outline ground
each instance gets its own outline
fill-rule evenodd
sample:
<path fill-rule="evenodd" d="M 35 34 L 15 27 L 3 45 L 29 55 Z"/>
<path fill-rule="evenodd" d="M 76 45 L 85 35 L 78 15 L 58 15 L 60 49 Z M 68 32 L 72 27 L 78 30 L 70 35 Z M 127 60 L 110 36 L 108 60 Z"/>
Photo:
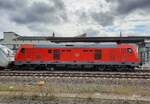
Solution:
<path fill-rule="evenodd" d="M 36 77 L 2 77 L 1 75 L 0 80 L 0 99 L 2 103 L 7 103 L 11 102 L 18 103 L 22 101 L 27 103 L 32 102 L 33 104 L 39 102 L 46 104 L 44 103 L 48 103 L 67 104 L 65 103 L 79 104 L 77 103 L 86 104 L 94 104 L 92 103 L 99 104 L 130 104 L 149 104 L 150 102 L 150 80 L 139 79 L 115 79 L 85 78 L 52 78 L 44 77 L 46 78 L 40 77 L 42 78 Z"/>

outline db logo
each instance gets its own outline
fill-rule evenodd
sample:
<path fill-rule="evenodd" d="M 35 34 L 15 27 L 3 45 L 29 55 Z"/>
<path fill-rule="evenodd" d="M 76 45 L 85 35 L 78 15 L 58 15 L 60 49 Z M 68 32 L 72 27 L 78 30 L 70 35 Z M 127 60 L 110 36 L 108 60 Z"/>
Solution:
<path fill-rule="evenodd" d="M 76 53 L 75 56 L 78 57 L 81 55 L 78 53 Z"/>

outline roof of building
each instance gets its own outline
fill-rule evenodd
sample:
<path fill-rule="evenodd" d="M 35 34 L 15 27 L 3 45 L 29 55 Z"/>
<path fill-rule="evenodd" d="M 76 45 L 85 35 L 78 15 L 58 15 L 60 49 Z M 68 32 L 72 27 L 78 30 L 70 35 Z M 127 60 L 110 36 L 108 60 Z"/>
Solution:
<path fill-rule="evenodd" d="M 135 43 L 144 42 L 146 40 L 150 40 L 150 37 L 144 37 L 146 36 L 138 37 L 140 36 L 134 37 L 136 36 L 132 37 L 55 37 L 41 36 L 43 37 L 37 36 L 24 36 L 26 37 L 19 36 L 21 37 L 17 37 L 16 40 L 25 40 L 23 41 L 30 40 L 46 40 L 57 43 L 64 42 L 113 42 L 128 43 Z"/>
<path fill-rule="evenodd" d="M 150 36 L 138 36 L 122 37 L 62 37 L 46 36 L 21 36 L 13 32 L 3 32 L 6 33 L 13 33 L 18 37 L 13 40 L 25 40 L 23 41 L 30 40 L 45 40 L 57 43 L 62 42 L 111 42 L 126 43 L 135 43 L 144 42 L 146 40 L 150 40 Z"/>
<path fill-rule="evenodd" d="M 150 40 L 150 37 L 140 37 L 136 36 L 138 37 L 47 37 L 46 40 L 50 40 L 49 41 L 58 43 L 61 42 L 117 42 L 120 43 L 118 42 L 123 43 L 136 43 L 143 42 L 148 39 Z"/>
<path fill-rule="evenodd" d="M 14 32 L 4 32 L 4 34 L 7 33 L 11 33 L 16 36 L 21 36 L 19 35 Z"/>
<path fill-rule="evenodd" d="M 50 37 L 48 36 L 20 36 L 15 39 L 13 40 L 26 40 L 24 41 L 29 40 L 48 40 L 46 39 Z"/>

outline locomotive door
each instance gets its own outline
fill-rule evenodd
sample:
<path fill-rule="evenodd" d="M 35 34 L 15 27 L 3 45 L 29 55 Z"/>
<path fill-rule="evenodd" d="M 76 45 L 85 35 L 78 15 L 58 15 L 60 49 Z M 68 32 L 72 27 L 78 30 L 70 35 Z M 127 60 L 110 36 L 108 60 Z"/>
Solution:
<path fill-rule="evenodd" d="M 32 61 L 32 56 L 35 56 L 33 55 L 32 54 L 32 49 L 31 48 L 27 48 L 26 51 L 26 55 L 25 55 L 28 62 Z"/>
<path fill-rule="evenodd" d="M 121 61 L 124 62 L 126 62 L 128 57 L 126 56 L 128 56 L 127 53 L 127 49 L 123 48 L 121 48 L 121 53 L 122 53 L 120 57 L 121 57 Z"/>
<path fill-rule="evenodd" d="M 53 59 L 56 60 L 60 60 L 60 50 L 54 50 L 53 55 Z"/>
<path fill-rule="evenodd" d="M 102 50 L 95 50 L 95 60 L 100 60 L 102 57 Z"/>
<path fill-rule="evenodd" d="M 22 48 L 21 50 L 21 54 L 23 55 L 21 55 L 23 59 L 27 59 L 24 61 L 30 62 L 32 58 L 32 53 L 31 48 Z"/>
<path fill-rule="evenodd" d="M 116 49 L 109 49 L 109 53 L 110 57 L 109 55 L 109 61 L 114 62 L 115 62 L 116 58 Z"/>

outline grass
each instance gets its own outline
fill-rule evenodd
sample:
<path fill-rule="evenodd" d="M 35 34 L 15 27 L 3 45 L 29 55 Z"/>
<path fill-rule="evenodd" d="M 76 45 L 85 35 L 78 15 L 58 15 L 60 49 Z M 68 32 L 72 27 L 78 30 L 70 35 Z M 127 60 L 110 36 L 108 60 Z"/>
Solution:
<path fill-rule="evenodd" d="M 112 86 L 96 84 L 74 84 L 70 83 L 66 84 L 67 83 L 62 84 L 54 83 L 49 83 L 51 84 L 37 85 L 39 84 L 31 85 L 25 85 L 19 84 L 21 85 L 9 84 L 0 84 L 0 94 L 3 95 L 3 93 L 7 92 L 11 95 L 19 93 L 19 94 L 24 95 L 35 95 L 36 98 L 37 94 L 39 96 L 43 96 L 45 97 L 50 96 L 53 100 L 55 94 L 75 94 L 89 94 L 100 93 L 115 94 L 130 95 L 130 96 L 134 95 L 138 94 L 136 95 L 146 96 L 150 96 L 150 93 L 148 87 L 147 89 L 137 86 Z"/>

